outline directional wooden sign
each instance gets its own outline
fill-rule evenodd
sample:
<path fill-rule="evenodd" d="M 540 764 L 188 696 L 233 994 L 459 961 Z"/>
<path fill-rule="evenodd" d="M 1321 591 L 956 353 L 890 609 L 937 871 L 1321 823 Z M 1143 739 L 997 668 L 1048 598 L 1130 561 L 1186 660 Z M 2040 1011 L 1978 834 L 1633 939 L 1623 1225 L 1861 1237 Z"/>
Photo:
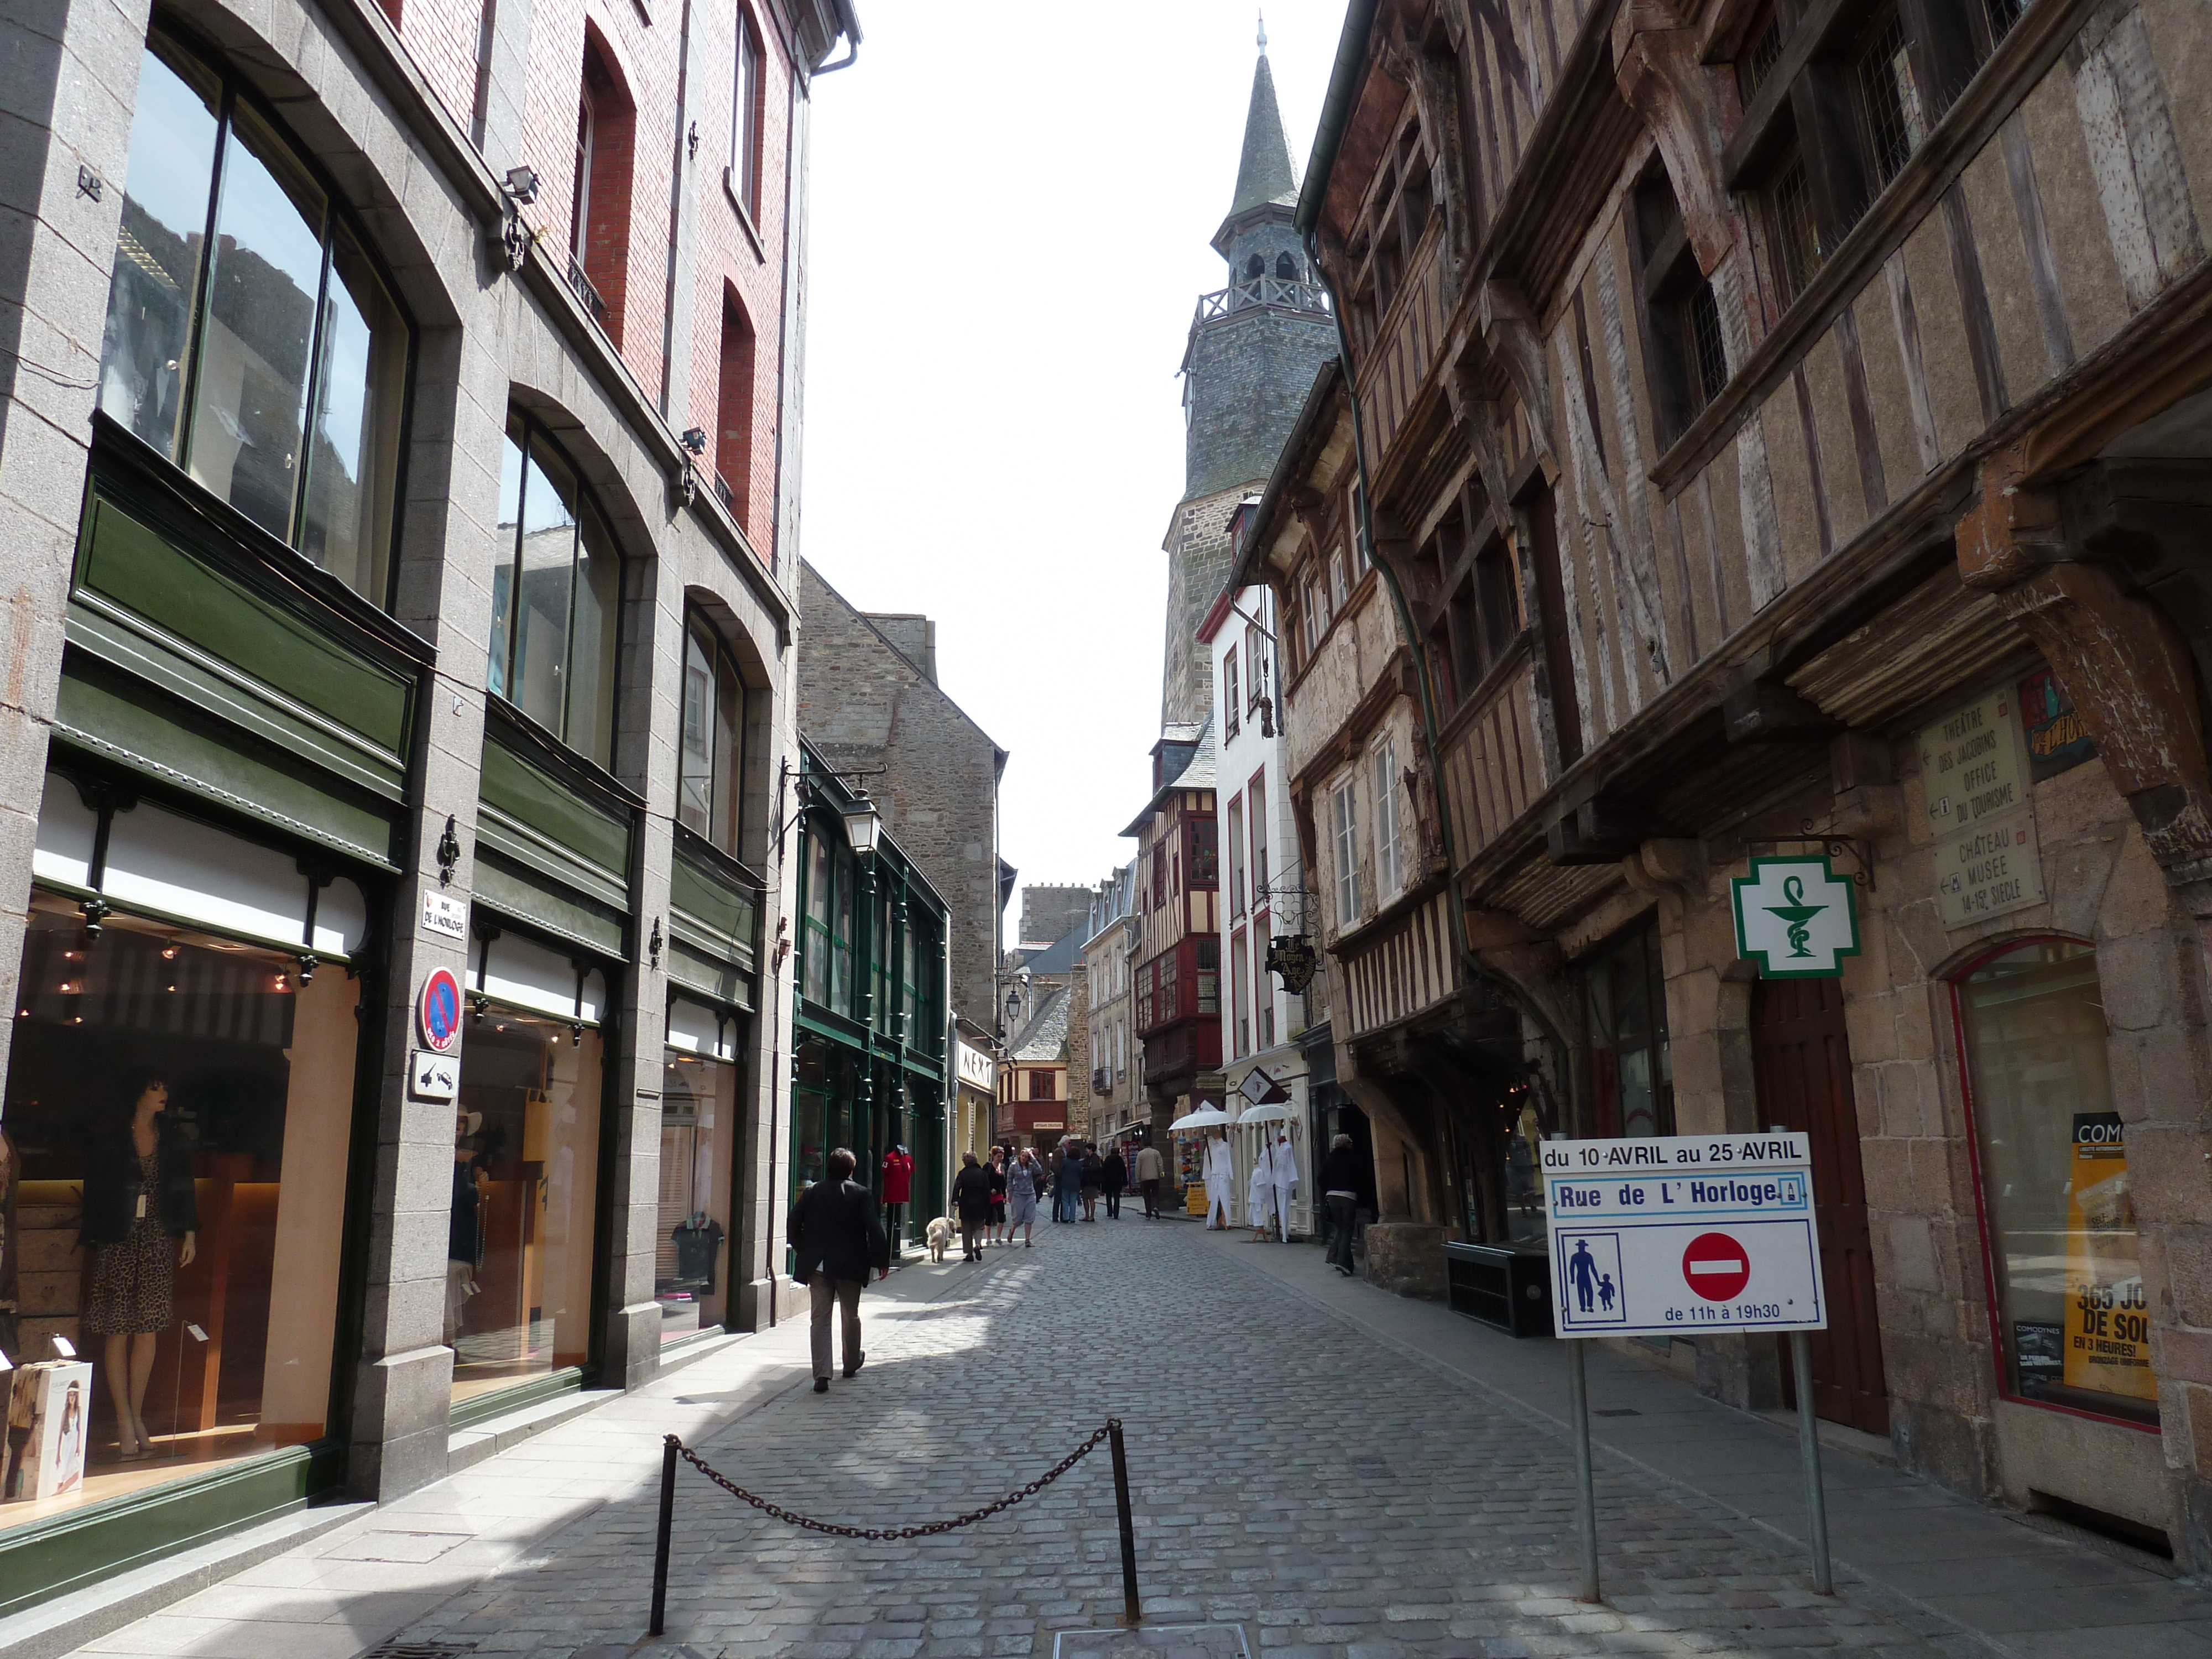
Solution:
<path fill-rule="evenodd" d="M 1731 881 L 1739 957 L 1756 963 L 1763 977 L 1840 977 L 1842 957 L 1860 953 L 1853 883 L 1835 874 L 1825 855 L 1753 858 L 1749 876 Z"/>

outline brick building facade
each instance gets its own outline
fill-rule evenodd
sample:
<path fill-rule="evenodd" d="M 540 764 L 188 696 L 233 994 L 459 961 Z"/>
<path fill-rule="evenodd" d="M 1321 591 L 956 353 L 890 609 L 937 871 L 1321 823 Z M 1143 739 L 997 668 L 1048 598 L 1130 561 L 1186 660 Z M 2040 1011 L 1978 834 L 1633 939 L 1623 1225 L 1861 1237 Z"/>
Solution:
<path fill-rule="evenodd" d="M 791 994 L 776 781 L 795 748 L 791 657 L 805 131 L 811 77 L 853 60 L 860 30 L 844 0 L 751 0 L 720 13 L 588 10 L 582 3 L 182 0 L 61 8 L 0 24 L 15 126 L 0 461 L 15 625 L 0 635 L 0 987 L 9 996 L 0 1126 L 0 1340 L 35 1415 L 75 1382 L 90 1464 L 69 1495 L 0 1513 L 0 1613 L 339 1491 L 383 1498 L 446 1474 L 457 1434 L 586 1386 L 635 1387 L 692 1343 L 772 1314 L 781 1211 L 770 1146 Z M 175 1253 L 167 1326 L 120 1335 L 102 1253 L 121 1248 L 147 1158 L 169 1178 L 152 1252 Z M 70 1338 L 89 1372 L 48 1370 Z"/>

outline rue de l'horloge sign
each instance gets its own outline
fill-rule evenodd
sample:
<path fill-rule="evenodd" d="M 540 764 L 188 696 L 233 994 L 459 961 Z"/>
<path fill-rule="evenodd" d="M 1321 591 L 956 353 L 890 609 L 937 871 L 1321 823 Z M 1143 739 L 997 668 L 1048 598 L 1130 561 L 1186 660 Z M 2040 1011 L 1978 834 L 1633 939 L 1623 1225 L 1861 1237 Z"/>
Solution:
<path fill-rule="evenodd" d="M 1814 1209 L 1808 1136 L 1796 1132 L 1553 1142 L 1541 1147 L 1557 1330 L 1562 1338 L 1826 1328 L 1827 1323 Z"/>

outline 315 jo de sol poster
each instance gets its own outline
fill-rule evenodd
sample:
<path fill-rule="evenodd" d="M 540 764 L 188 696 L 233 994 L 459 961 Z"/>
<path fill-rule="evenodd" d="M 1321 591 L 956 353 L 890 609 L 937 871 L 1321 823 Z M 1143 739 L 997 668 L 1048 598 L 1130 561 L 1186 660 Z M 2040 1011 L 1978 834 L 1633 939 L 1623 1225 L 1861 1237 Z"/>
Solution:
<path fill-rule="evenodd" d="M 2122 1121 L 2116 1113 L 2075 1115 L 2069 1157 L 2063 1383 L 2071 1388 L 2149 1400 L 2157 1397 L 2149 1347 L 2148 1325 Z"/>

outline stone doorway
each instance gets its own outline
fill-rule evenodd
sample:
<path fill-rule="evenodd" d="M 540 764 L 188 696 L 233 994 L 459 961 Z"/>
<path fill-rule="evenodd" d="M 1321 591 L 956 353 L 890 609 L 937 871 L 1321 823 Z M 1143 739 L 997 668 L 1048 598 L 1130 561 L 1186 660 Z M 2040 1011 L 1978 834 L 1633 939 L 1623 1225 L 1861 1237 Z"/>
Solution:
<path fill-rule="evenodd" d="M 1890 1429 L 1856 1111 L 1840 979 L 1761 979 L 1753 988 L 1751 1018 L 1755 1080 L 1762 1126 L 1778 1124 L 1810 1136 L 1824 1285 L 1829 1306 L 1830 1328 L 1809 1336 L 1814 1397 L 1817 1415 L 1886 1438 Z M 1785 1401 L 1795 1407 L 1796 1385 L 1784 1344 L 1782 1359 Z"/>

